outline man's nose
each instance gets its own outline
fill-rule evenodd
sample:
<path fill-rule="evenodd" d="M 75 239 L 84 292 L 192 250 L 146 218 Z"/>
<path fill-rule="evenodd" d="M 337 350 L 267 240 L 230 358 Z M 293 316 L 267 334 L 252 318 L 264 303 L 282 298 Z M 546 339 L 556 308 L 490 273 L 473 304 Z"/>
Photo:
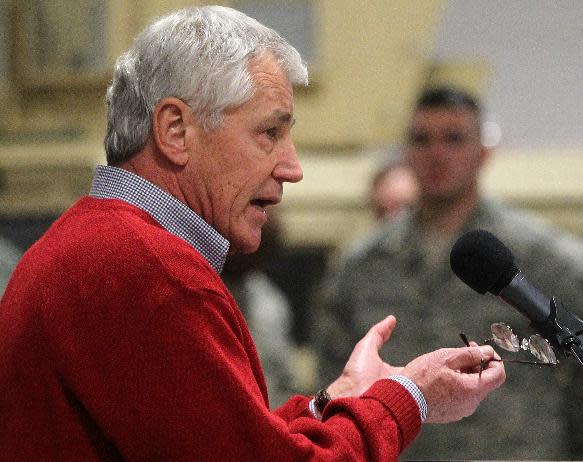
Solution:
<path fill-rule="evenodd" d="M 451 154 L 451 147 L 444 139 L 440 138 L 435 138 L 431 140 L 428 146 L 430 152 L 432 157 L 440 159 L 443 158 L 448 158 Z"/>
<path fill-rule="evenodd" d="M 282 151 L 280 157 L 276 166 L 275 166 L 273 174 L 274 178 L 281 182 L 297 183 L 303 179 L 303 171 L 294 145 L 290 142 Z"/>

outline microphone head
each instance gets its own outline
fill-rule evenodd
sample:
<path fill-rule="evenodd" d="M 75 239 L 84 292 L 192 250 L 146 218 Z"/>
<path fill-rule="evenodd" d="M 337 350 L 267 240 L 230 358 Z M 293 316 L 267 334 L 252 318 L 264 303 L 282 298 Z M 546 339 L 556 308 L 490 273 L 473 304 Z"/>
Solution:
<path fill-rule="evenodd" d="M 494 235 L 484 230 L 474 230 L 466 233 L 459 238 L 452 248 L 450 255 L 450 264 L 453 271 L 460 279 L 478 293 L 483 294 L 487 292 L 498 295 L 502 289 L 509 284 L 519 271 L 514 262 L 514 258 L 510 250 Z"/>

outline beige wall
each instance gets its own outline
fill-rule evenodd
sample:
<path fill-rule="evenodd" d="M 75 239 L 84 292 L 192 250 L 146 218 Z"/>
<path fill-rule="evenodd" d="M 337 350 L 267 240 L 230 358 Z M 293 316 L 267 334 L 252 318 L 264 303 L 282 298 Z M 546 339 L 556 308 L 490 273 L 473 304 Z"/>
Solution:
<path fill-rule="evenodd" d="M 305 169 L 305 180 L 300 184 L 287 186 L 281 217 L 291 244 L 341 245 L 359 235 L 371 222 L 363 200 L 376 157 L 370 154 L 372 147 L 394 142 L 402 133 L 411 100 L 427 79 L 444 80 L 455 74 L 457 81 L 479 92 L 487 86 L 488 64 L 482 61 L 434 64 L 426 58 L 445 1 L 369 0 L 364 9 L 351 0 L 314 0 L 314 11 L 317 17 L 316 56 L 312 71 L 313 87 L 296 95 L 297 126 L 294 134 Z M 103 161 L 102 139 L 105 127 L 104 94 L 107 79 L 101 78 L 85 82 L 73 79 L 40 88 L 24 84 L 17 79 L 0 82 L 0 102 L 10 116 L 0 118 L 0 173 L 7 179 L 0 193 L 0 214 L 38 214 L 61 211 L 87 190 L 94 165 Z M 506 152 L 502 149 L 489 165 L 483 185 L 489 193 L 542 212 L 568 228 L 583 234 L 583 187 L 576 174 L 583 171 L 582 152 Z M 179 7 L 200 3 L 180 0 L 149 1 L 127 0 L 120 1 L 108 0 L 108 60 L 110 68 L 115 57 L 128 47 L 134 35 L 153 17 Z M 71 128 L 79 129 L 81 135 L 72 141 L 58 137 Z M 30 142 L 38 131 L 57 135 L 49 141 Z M 10 3 L 17 12 L 18 1 Z"/>
<path fill-rule="evenodd" d="M 363 7 L 351 0 L 321 0 L 315 2 L 317 19 L 322 29 L 318 30 L 316 45 L 317 55 L 312 72 L 314 91 L 298 97 L 296 104 L 298 122 L 295 132 L 296 140 L 300 145 L 317 146 L 328 145 L 339 146 L 346 145 L 358 147 L 385 142 L 399 137 L 410 102 L 424 81 L 429 67 L 423 50 L 427 49 L 433 37 L 442 1 L 430 0 L 422 2 L 371 0 Z"/>

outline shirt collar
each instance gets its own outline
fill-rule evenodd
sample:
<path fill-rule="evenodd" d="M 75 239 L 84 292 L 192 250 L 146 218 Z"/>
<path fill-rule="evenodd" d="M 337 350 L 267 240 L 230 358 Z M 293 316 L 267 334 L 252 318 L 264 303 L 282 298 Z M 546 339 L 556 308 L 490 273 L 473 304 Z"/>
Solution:
<path fill-rule="evenodd" d="M 198 251 L 209 263 L 217 273 L 221 272 L 226 259 L 229 246 L 229 241 L 220 234 L 185 204 L 147 180 L 127 170 L 111 166 L 101 166 L 97 166 L 90 193 L 92 197 L 104 199 L 116 199 L 124 201 L 139 208 L 149 214 L 166 230 L 182 239 Z"/>

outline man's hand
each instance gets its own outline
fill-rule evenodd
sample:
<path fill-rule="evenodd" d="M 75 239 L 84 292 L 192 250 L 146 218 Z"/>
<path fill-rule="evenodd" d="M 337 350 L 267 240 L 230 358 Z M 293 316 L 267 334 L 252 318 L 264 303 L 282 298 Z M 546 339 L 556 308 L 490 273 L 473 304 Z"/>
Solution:
<path fill-rule="evenodd" d="M 361 340 L 356 345 L 340 377 L 328 387 L 328 392 L 332 398 L 359 396 L 367 390 L 372 384 L 378 380 L 386 378 L 391 375 L 399 374 L 402 368 L 392 366 L 382 361 L 379 355 L 379 350 L 389 339 L 397 323 L 396 318 L 391 315 L 373 326 Z"/>
<path fill-rule="evenodd" d="M 428 405 L 428 416 L 426 422 L 431 423 L 443 423 L 457 421 L 472 414 L 487 394 L 500 386 L 505 381 L 505 374 L 503 362 L 489 360 L 499 357 L 490 346 L 441 349 L 421 356 L 413 360 L 400 373 L 408 377 L 416 383 L 423 393 Z M 483 371 L 479 372 L 481 359 L 486 366 Z"/>
<path fill-rule="evenodd" d="M 421 389 L 428 406 L 428 416 L 426 422 L 433 423 L 443 423 L 455 421 L 472 414 L 487 394 L 501 385 L 505 379 L 503 362 L 489 360 L 499 357 L 490 346 L 475 346 L 460 348 L 441 349 L 418 357 L 404 367 L 395 367 L 383 361 L 379 355 L 379 350 L 389 339 L 396 326 L 396 318 L 391 315 L 372 327 L 354 349 L 340 377 L 327 388 L 332 398 L 361 396 L 375 381 L 394 375 L 403 375 L 411 379 Z M 480 373 L 480 364 L 483 359 L 485 367 Z"/>

